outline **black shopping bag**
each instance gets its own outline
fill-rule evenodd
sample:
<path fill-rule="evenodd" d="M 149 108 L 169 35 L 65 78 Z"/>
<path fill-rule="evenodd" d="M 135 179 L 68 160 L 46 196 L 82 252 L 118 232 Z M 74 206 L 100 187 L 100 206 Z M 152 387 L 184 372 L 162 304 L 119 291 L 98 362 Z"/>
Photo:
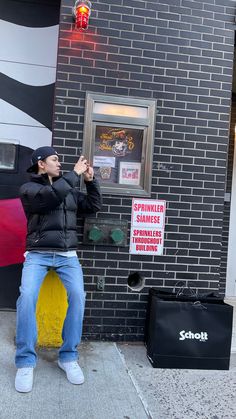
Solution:
<path fill-rule="evenodd" d="M 232 329 L 233 307 L 223 302 L 223 300 L 213 296 L 198 296 L 168 293 L 151 289 L 149 295 L 149 302 L 147 322 L 147 334 L 146 338 L 147 348 L 147 355 L 153 367 L 160 368 L 214 369 L 229 369 Z"/>

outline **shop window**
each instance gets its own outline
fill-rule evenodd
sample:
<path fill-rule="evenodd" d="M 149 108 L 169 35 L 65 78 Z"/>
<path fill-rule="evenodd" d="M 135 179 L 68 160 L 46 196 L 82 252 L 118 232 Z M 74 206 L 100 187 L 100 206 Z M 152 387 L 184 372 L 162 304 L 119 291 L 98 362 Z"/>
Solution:
<path fill-rule="evenodd" d="M 9 141 L 4 140 L 0 140 L 0 171 L 14 171 L 16 170 L 17 156 L 17 149 L 18 145 L 16 143 Z"/>
<path fill-rule="evenodd" d="M 87 93 L 86 99 L 83 150 L 83 154 L 93 163 L 95 174 L 100 183 L 103 193 L 128 195 L 135 196 L 150 196 L 151 188 L 151 179 L 155 118 L 156 102 L 153 100 L 145 100 L 127 97 Z"/>

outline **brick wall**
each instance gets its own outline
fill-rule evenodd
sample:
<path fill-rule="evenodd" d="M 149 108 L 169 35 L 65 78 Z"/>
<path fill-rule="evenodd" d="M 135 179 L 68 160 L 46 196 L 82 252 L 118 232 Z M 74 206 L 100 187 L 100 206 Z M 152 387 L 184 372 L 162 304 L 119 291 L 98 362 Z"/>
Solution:
<path fill-rule="evenodd" d="M 115 248 L 81 245 L 83 222 L 79 219 L 79 255 L 84 269 L 87 300 L 84 335 L 92 339 L 142 340 L 148 288 L 154 286 L 172 289 L 177 280 L 181 280 L 202 290 L 218 290 L 220 265 L 229 120 L 231 97 L 234 39 L 234 20 L 236 1 L 216 0 L 195 1 L 185 0 L 94 0 L 89 30 L 83 34 L 73 31 L 72 16 L 73 0 L 61 0 L 60 33 L 54 119 L 54 145 L 62 156 L 64 170 L 71 170 L 82 148 L 85 96 L 86 91 L 106 93 L 141 98 L 155 98 L 157 102 L 157 111 L 151 198 L 165 199 L 167 203 L 166 230 L 163 256 L 143 256 L 129 255 L 128 248 Z M 130 221 L 131 207 L 131 198 L 105 195 L 103 208 L 98 216 Z M 130 272 L 139 271 L 146 277 L 146 287 L 138 294 L 127 289 L 127 278 Z M 104 292 L 96 291 L 97 275 L 105 276 L 106 285 Z"/>

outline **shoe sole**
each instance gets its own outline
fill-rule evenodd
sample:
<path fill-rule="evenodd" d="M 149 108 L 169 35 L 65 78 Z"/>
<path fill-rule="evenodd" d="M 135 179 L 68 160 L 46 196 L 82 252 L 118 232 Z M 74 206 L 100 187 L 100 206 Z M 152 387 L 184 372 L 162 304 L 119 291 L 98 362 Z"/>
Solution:
<path fill-rule="evenodd" d="M 28 393 L 32 391 L 32 386 L 30 389 L 26 389 L 18 388 L 15 386 L 15 390 L 20 393 Z"/>

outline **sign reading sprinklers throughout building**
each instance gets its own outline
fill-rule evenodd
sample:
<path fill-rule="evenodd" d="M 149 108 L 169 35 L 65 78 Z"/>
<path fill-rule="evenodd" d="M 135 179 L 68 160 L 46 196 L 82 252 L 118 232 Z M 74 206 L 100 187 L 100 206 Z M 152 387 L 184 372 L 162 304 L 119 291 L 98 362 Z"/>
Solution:
<path fill-rule="evenodd" d="M 166 202 L 161 200 L 139 199 L 132 199 L 132 215 L 131 222 L 130 245 L 129 253 L 134 254 L 159 255 L 163 254 L 164 231 L 165 221 L 165 216 Z"/>

